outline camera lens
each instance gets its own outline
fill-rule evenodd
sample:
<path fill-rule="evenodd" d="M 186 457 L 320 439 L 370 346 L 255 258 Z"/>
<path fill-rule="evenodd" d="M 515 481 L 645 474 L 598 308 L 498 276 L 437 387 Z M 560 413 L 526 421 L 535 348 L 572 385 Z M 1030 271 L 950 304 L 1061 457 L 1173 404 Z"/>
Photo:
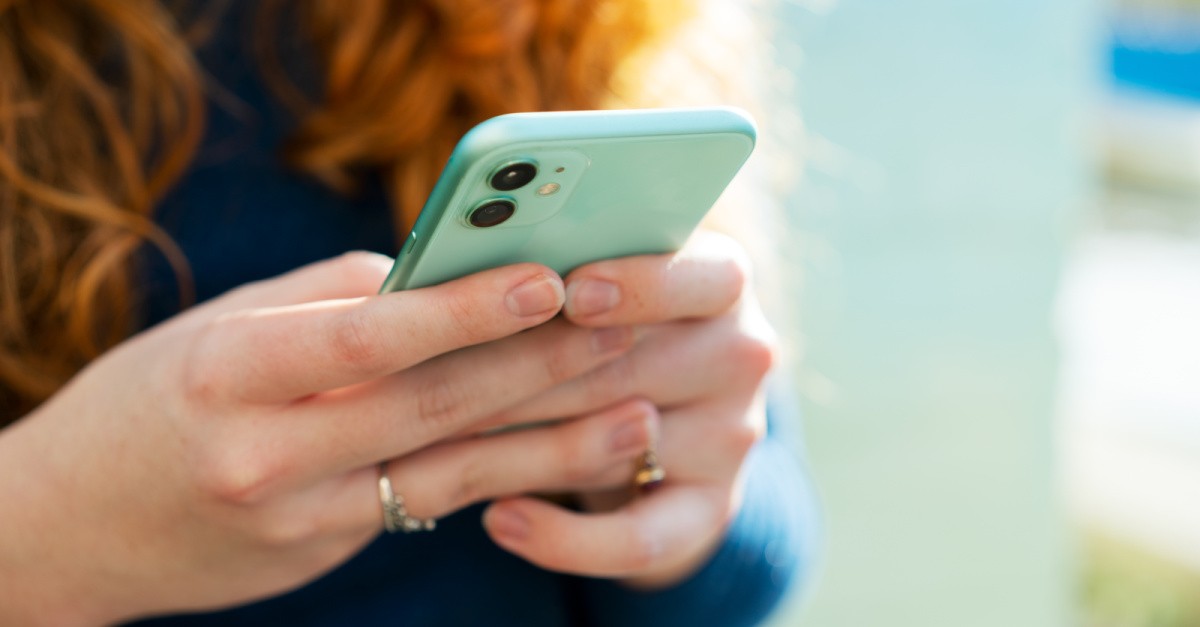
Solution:
<path fill-rule="evenodd" d="M 491 188 L 501 191 L 508 191 L 517 189 L 527 184 L 537 176 L 537 168 L 533 163 L 525 162 L 519 162 L 506 165 L 495 172 L 490 179 Z"/>
<path fill-rule="evenodd" d="M 487 201 L 472 211 L 469 217 L 469 221 L 473 226 L 483 228 L 495 226 L 506 221 L 515 213 L 516 205 L 511 201 L 502 199 Z"/>

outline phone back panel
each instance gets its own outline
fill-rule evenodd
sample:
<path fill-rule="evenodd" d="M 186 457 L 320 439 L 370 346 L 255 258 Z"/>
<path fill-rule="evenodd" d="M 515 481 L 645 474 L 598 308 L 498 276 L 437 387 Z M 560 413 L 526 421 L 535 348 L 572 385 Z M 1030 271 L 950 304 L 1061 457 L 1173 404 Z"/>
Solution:
<path fill-rule="evenodd" d="M 679 249 L 749 156 L 756 140 L 753 122 L 737 109 L 694 109 L 535 113 L 501 116 L 482 123 L 461 139 L 403 248 L 383 288 L 383 292 L 433 285 L 496 266 L 529 261 L 545 264 L 561 274 L 592 261 L 631 255 L 672 252 Z M 499 167 L 518 161 L 537 163 L 538 176 L 517 191 L 494 191 L 488 182 Z M 497 198 L 514 202 L 518 209 L 508 221 L 486 229 L 470 225 L 468 218 L 474 208 Z"/>

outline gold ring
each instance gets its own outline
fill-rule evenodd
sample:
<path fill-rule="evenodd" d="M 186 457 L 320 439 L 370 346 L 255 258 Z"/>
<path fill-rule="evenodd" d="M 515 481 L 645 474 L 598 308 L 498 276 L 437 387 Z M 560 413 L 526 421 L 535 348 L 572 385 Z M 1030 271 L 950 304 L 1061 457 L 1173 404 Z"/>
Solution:
<path fill-rule="evenodd" d="M 659 463 L 655 452 L 652 448 L 643 453 L 634 477 L 634 486 L 637 491 L 644 494 L 652 491 L 661 486 L 666 476 L 665 470 Z"/>

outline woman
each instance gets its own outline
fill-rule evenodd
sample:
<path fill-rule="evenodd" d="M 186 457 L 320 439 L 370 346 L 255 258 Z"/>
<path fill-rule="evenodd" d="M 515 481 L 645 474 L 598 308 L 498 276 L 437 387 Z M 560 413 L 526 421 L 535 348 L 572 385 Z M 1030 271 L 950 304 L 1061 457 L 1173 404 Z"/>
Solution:
<path fill-rule="evenodd" d="M 390 260 L 354 249 L 392 252 L 459 134 L 482 119 L 513 110 L 584 108 L 654 100 L 641 90 L 656 63 L 688 18 L 690 4 L 647 0 L 358 2 L 162 3 L 149 0 L 0 0 L 0 307 L 3 313 L 0 397 L 9 426 L 0 433 L 0 624 L 102 624 L 170 614 L 154 624 L 569 624 L 754 624 L 770 609 L 798 570 L 804 518 L 800 476 L 779 442 L 757 442 L 767 425 L 760 387 L 775 355 L 770 333 L 747 286 L 745 254 L 728 238 L 704 233 L 678 255 L 599 262 L 562 277 L 532 263 L 496 269 L 429 289 L 375 297 Z M 667 471 L 662 488 L 637 497 L 628 489 L 636 469 Z M 565 418 L 551 426 L 479 437 L 492 427 Z M 571 509 L 527 495 L 548 492 L 573 494 Z M 427 529 L 431 532 L 379 535 L 384 525 Z M 192 282 L 199 305 L 179 312 Z"/>

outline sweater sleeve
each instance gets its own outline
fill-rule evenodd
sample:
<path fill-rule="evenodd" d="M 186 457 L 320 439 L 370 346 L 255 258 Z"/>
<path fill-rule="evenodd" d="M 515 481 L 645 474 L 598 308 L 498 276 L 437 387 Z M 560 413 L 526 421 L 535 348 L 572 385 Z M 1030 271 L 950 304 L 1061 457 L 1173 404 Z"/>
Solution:
<path fill-rule="evenodd" d="M 781 415 L 779 402 L 772 403 L 768 435 L 751 451 L 744 503 L 729 529 L 722 545 L 708 563 L 689 579 L 669 589 L 648 592 L 633 590 L 608 580 L 585 579 L 582 584 L 583 609 L 591 625 L 628 627 L 673 625 L 756 626 L 767 618 L 785 596 L 807 579 L 818 543 L 818 520 L 811 486 L 786 432 L 796 426 L 789 416 Z"/>

